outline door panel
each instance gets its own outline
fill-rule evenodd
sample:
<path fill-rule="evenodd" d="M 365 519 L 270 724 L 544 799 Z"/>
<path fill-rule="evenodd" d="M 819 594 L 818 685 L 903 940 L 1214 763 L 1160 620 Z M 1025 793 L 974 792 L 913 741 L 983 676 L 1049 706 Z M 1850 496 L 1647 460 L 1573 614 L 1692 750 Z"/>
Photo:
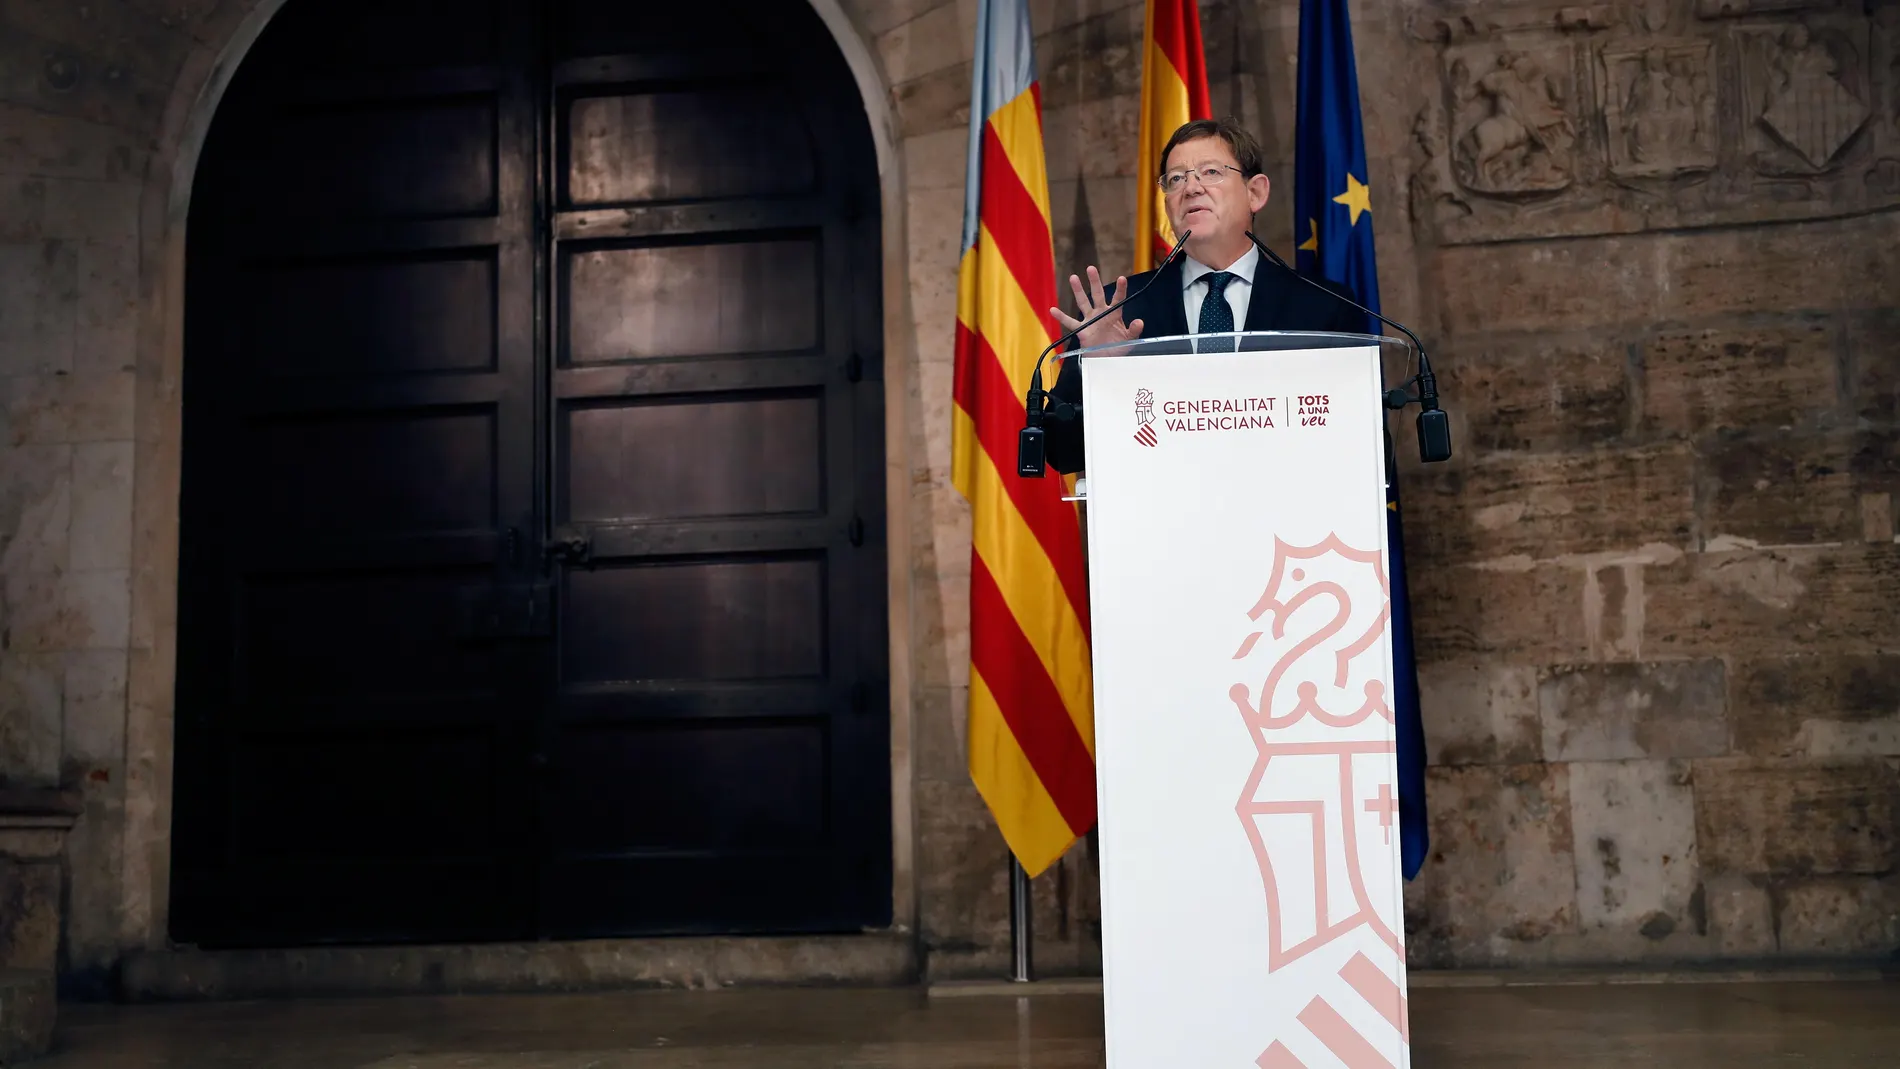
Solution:
<path fill-rule="evenodd" d="M 273 166 L 304 169 L 311 189 L 323 191 L 321 196 L 291 199 L 285 206 L 300 216 L 384 220 L 491 216 L 497 210 L 497 100 L 488 94 L 475 93 L 423 97 L 367 109 L 351 102 L 311 106 L 288 114 L 267 133 Z M 426 166 L 390 167 L 386 161 L 409 154 L 417 144 L 431 147 Z"/>
<path fill-rule="evenodd" d="M 581 364 L 659 357 L 693 357 L 756 352 L 809 350 L 818 342 L 821 313 L 819 245 L 815 237 L 773 237 L 762 240 L 708 240 L 702 235 L 698 243 L 608 247 L 569 242 L 563 249 L 566 270 L 567 362 Z"/>
<path fill-rule="evenodd" d="M 463 250 L 423 257 L 361 257 L 279 265 L 258 264 L 247 281 L 253 292 L 243 311 L 252 373 L 270 379 L 493 370 L 495 365 L 497 266 L 493 246 L 473 254 Z"/>
<path fill-rule="evenodd" d="M 825 557 L 814 554 L 800 557 L 758 560 L 726 558 L 595 567 L 570 572 L 567 582 L 568 599 L 563 617 L 562 669 L 564 681 L 578 684 L 620 681 L 695 682 L 824 678 L 826 668 Z"/>
<path fill-rule="evenodd" d="M 635 732 L 613 729 L 572 731 L 564 740 L 562 793 L 575 803 L 575 817 L 555 832 L 555 849 L 578 856 L 617 852 L 632 846 L 651 852 L 715 852 L 743 848 L 758 851 L 816 846 L 826 837 L 827 744 L 822 724 L 807 718 L 789 723 L 726 722 L 709 729 L 698 726 Z M 613 807 L 584 804 L 586 799 L 617 795 L 637 804 Z M 731 784 L 755 785 L 743 790 L 730 789 Z"/>
<path fill-rule="evenodd" d="M 811 143 L 793 101 L 773 91 L 772 85 L 737 84 L 620 90 L 613 86 L 570 97 L 568 166 L 564 172 L 567 202 L 576 207 L 610 206 L 650 201 L 723 198 L 812 192 L 817 178 Z"/>
<path fill-rule="evenodd" d="M 487 574 L 477 569 L 387 573 L 353 573 L 327 569 L 306 576 L 252 576 L 240 586 L 236 615 L 241 628 L 235 647 L 234 690 L 257 704 L 247 722 L 261 727 L 295 720 L 330 722 L 387 718 L 390 704 L 400 703 L 409 716 L 428 718 L 418 703 L 467 705 L 491 699 L 500 687 L 499 667 L 480 645 L 450 641 L 459 629 L 461 591 L 486 585 Z M 354 619 L 350 628 L 338 630 L 335 620 Z"/>
<path fill-rule="evenodd" d="M 807 391 L 802 394 L 756 394 L 741 398 L 663 399 L 570 407 L 564 414 L 564 453 L 570 460 L 564 513 L 573 521 L 593 522 L 824 513 L 825 508 L 822 451 L 826 415 L 821 392 Z M 722 443 L 716 450 L 697 448 L 705 440 Z"/>
<path fill-rule="evenodd" d="M 258 450 L 248 457 L 247 474 L 262 491 L 257 504 L 271 520 L 297 532 L 298 536 L 396 536 L 494 528 L 497 522 L 496 411 L 487 406 L 471 409 L 440 408 L 420 411 L 397 409 L 321 419 L 292 416 L 274 419 L 247 434 Z"/>
<path fill-rule="evenodd" d="M 462 799 L 485 796 L 495 773 L 493 740 L 454 726 L 395 735 L 379 730 L 328 733 L 315 740 L 293 734 L 254 741 L 237 775 L 236 790 L 255 803 L 236 814 L 235 851 L 240 857 L 283 862 L 400 861 L 424 839 L 440 863 L 452 863 L 459 857 L 477 861 L 497 849 L 498 830 L 492 814 L 461 810 Z M 320 811 L 304 803 L 311 796 L 323 796 L 327 803 Z M 427 777 L 415 775 L 420 767 L 429 769 Z"/>
<path fill-rule="evenodd" d="M 852 930 L 889 921 L 890 883 L 876 175 L 860 103 L 828 36 L 803 2 L 748 0 L 706 15 L 605 1 L 290 0 L 233 79 L 195 179 L 190 231 L 172 936 L 208 946 L 705 932 Z"/>

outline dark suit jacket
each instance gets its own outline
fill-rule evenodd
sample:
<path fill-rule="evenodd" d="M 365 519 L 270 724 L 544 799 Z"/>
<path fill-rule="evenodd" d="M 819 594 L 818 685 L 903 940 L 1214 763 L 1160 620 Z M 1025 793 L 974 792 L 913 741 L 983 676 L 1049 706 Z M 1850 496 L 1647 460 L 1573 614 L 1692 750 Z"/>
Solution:
<path fill-rule="evenodd" d="M 1294 277 L 1262 256 L 1257 266 L 1243 331 L 1291 330 L 1367 333 L 1369 316 Z M 1162 270 L 1152 284 L 1121 309 L 1123 321 L 1144 320 L 1142 337 L 1149 339 L 1192 334 L 1186 321 L 1181 279 L 1182 261 L 1177 260 Z M 1044 421 L 1046 459 L 1058 472 L 1069 473 L 1084 470 L 1083 417 L 1078 414 L 1071 419 L 1049 418 Z M 1053 400 L 1076 405 L 1079 413 L 1081 398 L 1080 361 L 1065 358 L 1051 393 Z M 1138 289 L 1156 272 L 1146 272 L 1127 279 L 1131 291 Z M 1345 288 L 1325 280 L 1316 280 L 1328 290 L 1349 295 Z M 1116 291 L 1111 287 L 1107 295 L 1112 304 Z"/>

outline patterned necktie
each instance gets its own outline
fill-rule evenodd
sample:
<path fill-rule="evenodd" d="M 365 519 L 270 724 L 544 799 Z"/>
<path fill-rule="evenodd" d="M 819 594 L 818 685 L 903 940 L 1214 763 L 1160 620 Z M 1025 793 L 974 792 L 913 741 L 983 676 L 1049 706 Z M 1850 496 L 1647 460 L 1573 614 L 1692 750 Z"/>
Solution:
<path fill-rule="evenodd" d="M 1198 333 L 1204 334 L 1232 332 L 1235 328 L 1233 312 L 1223 293 L 1226 286 L 1238 276 L 1224 271 L 1216 271 L 1203 276 L 1209 288 L 1200 309 Z M 1233 351 L 1233 343 L 1229 338 L 1199 344 L 1196 349 L 1203 352 L 1222 351 Z"/>

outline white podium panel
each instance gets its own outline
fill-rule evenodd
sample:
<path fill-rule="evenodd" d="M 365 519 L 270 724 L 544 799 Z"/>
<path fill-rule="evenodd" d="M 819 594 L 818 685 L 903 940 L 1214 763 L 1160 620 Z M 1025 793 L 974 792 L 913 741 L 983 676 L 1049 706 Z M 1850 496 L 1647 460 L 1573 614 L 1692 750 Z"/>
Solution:
<path fill-rule="evenodd" d="M 1372 1069 L 1409 1066 L 1388 589 L 1379 346 L 1372 337 L 1350 347 L 1219 353 L 1168 352 L 1083 355 L 1089 549 L 1101 859 L 1107 1063 L 1110 1069 Z"/>

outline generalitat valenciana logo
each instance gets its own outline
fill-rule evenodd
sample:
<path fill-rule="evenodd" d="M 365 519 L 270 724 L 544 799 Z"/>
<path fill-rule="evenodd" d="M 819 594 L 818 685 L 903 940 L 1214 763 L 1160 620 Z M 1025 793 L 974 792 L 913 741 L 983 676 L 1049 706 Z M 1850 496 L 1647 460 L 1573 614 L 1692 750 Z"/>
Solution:
<path fill-rule="evenodd" d="M 1143 388 L 1137 391 L 1135 398 L 1135 414 L 1138 427 L 1134 436 L 1139 444 L 1151 448 L 1156 446 L 1158 441 L 1154 423 L 1154 395 L 1151 390 Z"/>

